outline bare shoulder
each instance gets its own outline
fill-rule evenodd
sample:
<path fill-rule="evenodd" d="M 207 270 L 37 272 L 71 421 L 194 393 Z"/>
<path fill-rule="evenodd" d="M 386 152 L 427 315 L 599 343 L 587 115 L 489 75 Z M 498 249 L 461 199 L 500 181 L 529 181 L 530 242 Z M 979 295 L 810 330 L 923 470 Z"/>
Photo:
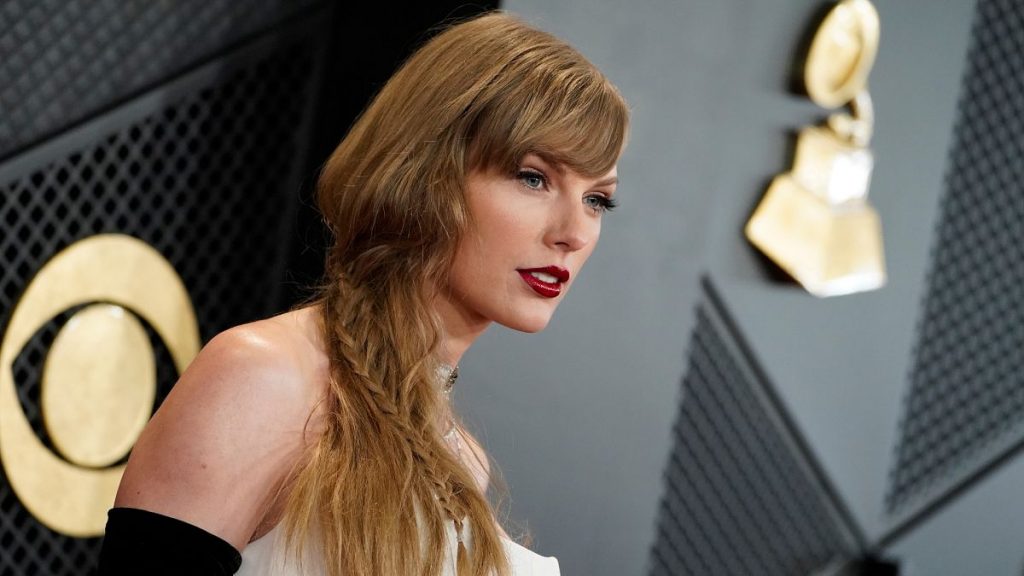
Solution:
<path fill-rule="evenodd" d="M 114 505 L 146 509 L 190 522 L 242 549 L 274 503 L 277 490 L 317 433 L 316 410 L 326 382 L 326 362 L 311 341 L 307 319 L 299 311 L 229 329 L 213 338 L 188 367 L 144 431 L 132 453 Z"/>

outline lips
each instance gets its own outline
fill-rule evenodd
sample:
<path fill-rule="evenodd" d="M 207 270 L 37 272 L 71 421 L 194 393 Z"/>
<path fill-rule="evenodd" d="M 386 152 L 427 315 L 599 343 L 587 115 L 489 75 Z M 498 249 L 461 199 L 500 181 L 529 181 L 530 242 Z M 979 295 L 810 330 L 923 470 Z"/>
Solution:
<path fill-rule="evenodd" d="M 549 298 L 554 298 L 560 295 L 562 289 L 562 285 L 569 280 L 570 275 L 568 271 L 564 268 L 556 266 L 548 266 L 548 267 L 525 269 L 517 269 L 526 284 L 542 297 Z"/>

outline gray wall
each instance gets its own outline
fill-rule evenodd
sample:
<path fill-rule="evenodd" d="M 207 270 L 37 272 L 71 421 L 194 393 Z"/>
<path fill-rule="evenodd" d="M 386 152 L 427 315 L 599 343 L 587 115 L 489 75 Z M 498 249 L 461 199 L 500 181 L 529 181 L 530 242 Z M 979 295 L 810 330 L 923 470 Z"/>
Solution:
<path fill-rule="evenodd" d="M 601 245 L 546 332 L 528 337 L 496 327 L 464 358 L 460 400 L 510 482 L 513 517 L 529 526 L 540 552 L 559 556 L 565 574 L 621 575 L 646 573 L 666 459 L 701 273 L 708 273 L 736 318 L 761 366 L 870 542 L 890 530 L 883 504 L 925 279 L 974 5 L 970 0 L 877 2 L 882 24 L 882 46 L 870 81 L 877 114 L 872 201 L 882 216 L 890 283 L 881 291 L 821 301 L 771 279 L 740 231 L 771 176 L 790 167 L 791 132 L 822 119 L 826 112 L 786 89 L 800 39 L 823 2 L 804 0 L 642 2 L 509 0 L 503 7 L 572 42 L 614 80 L 633 108 L 632 141 L 620 165 L 622 207 L 606 219 Z M 891 548 L 914 574 L 1019 574 L 1024 544 L 995 553 L 1010 534 L 1020 534 L 1024 510 L 1012 479 L 1024 474 L 1019 463 L 996 474 Z M 980 537 L 977 522 L 991 516 L 1004 536 Z"/>

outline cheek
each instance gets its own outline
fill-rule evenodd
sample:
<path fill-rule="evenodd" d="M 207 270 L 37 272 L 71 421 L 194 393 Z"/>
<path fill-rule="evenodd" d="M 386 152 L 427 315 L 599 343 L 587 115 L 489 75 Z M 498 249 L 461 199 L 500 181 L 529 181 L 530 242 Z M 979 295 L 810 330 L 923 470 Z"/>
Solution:
<path fill-rule="evenodd" d="M 477 235 L 489 242 L 518 238 L 523 235 L 523 231 L 529 227 L 529 222 L 536 222 L 536 215 L 532 214 L 534 207 L 529 203 L 506 194 L 506 196 L 510 196 L 507 201 L 500 201 L 497 195 L 491 202 L 482 202 L 474 207 L 474 215 L 477 225 Z"/>
<path fill-rule="evenodd" d="M 532 219 L 521 210 L 493 209 L 485 212 L 478 218 L 476 231 L 467 237 L 467 246 L 479 261 L 483 263 L 514 260 L 518 257 L 528 255 L 535 238 L 536 232 L 531 225 Z"/>
<path fill-rule="evenodd" d="M 456 291 L 463 292 L 466 287 L 472 286 L 481 268 L 482 256 L 483 252 L 479 243 L 479 239 L 475 237 L 469 237 L 462 242 L 457 250 L 451 273 L 452 284 Z"/>
<path fill-rule="evenodd" d="M 480 288 L 493 284 L 493 276 L 498 275 L 500 269 L 507 268 L 505 260 L 507 255 L 500 251 L 504 243 L 501 241 L 502 231 L 490 229 L 485 232 L 477 231 L 471 231 L 464 237 L 457 250 L 451 274 L 453 288 L 464 297 L 475 292 Z"/>

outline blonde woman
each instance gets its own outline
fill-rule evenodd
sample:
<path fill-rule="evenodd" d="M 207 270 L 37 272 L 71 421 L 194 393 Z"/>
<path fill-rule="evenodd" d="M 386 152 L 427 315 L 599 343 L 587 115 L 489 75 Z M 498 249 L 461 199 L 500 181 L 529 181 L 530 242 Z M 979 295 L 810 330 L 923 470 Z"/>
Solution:
<path fill-rule="evenodd" d="M 558 564 L 512 542 L 501 529 L 485 496 L 490 473 L 484 450 L 458 422 L 447 400 L 461 357 L 492 322 L 529 333 L 544 329 L 596 245 L 604 213 L 615 205 L 616 165 L 627 135 L 628 111 L 619 93 L 594 66 L 568 45 L 505 14 L 494 13 L 450 27 L 418 50 L 383 88 L 325 164 L 318 185 L 318 205 L 335 238 L 326 260 L 325 280 L 316 298 L 291 312 L 228 330 L 212 339 L 185 372 L 144 432 L 131 456 L 109 521 L 99 574 L 233 574 L 242 574 L 536 576 L 558 575 Z"/>

